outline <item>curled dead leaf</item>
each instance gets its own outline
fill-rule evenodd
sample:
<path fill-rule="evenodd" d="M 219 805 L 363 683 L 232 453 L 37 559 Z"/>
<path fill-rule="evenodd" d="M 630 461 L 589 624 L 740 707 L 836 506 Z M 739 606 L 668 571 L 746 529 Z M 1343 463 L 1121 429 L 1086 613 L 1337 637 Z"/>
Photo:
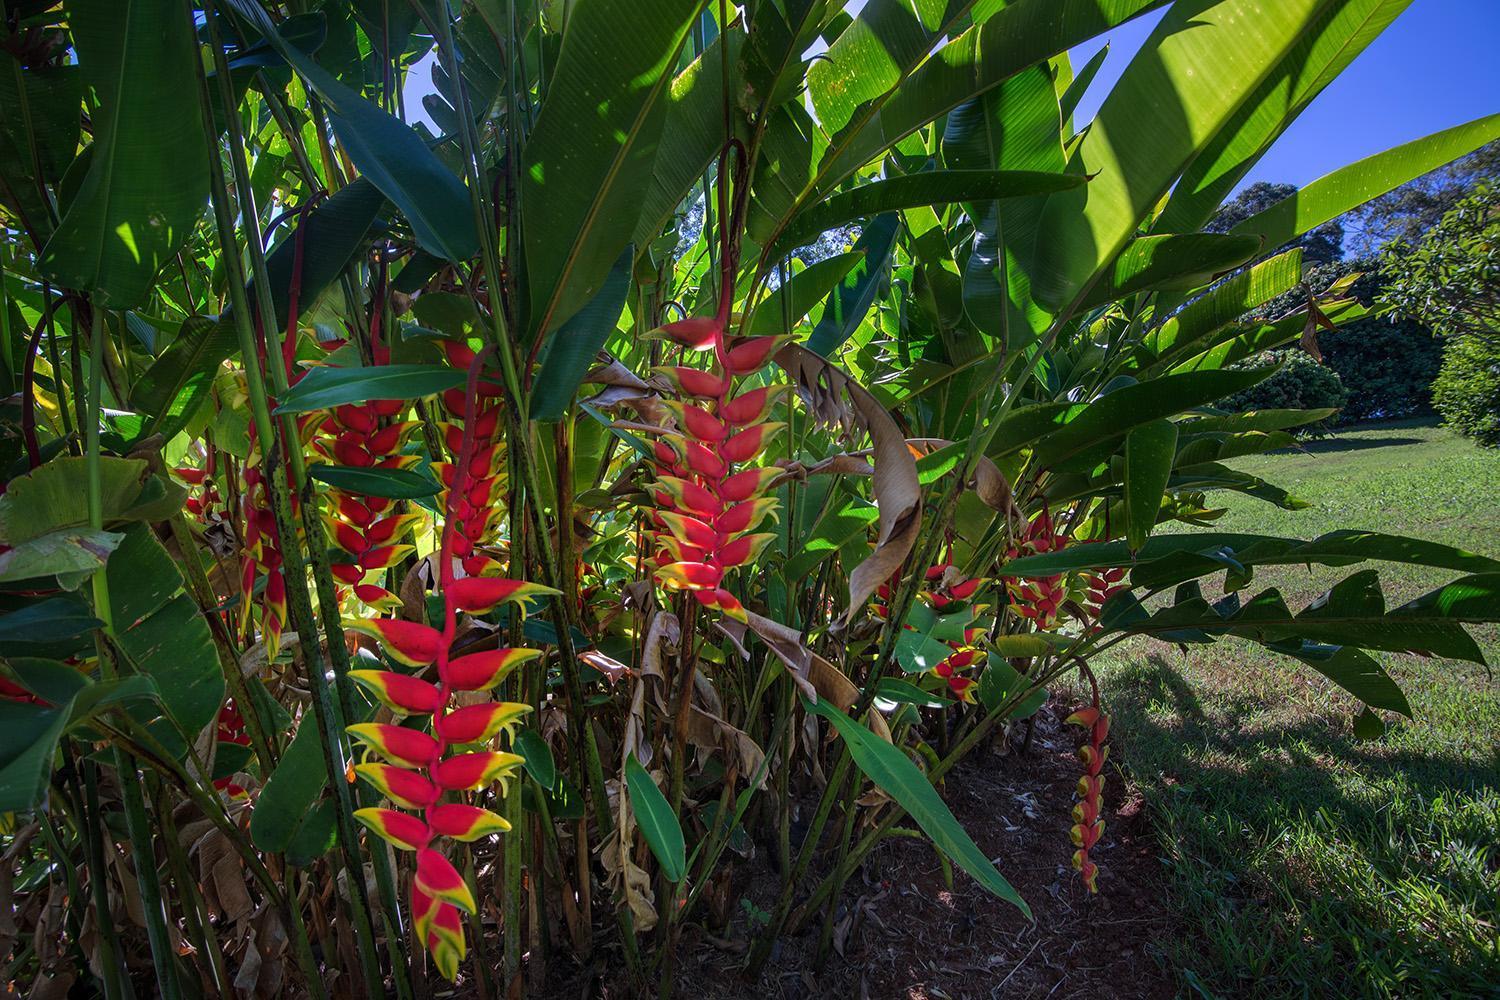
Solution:
<path fill-rule="evenodd" d="M 807 409 L 818 424 L 842 427 L 846 435 L 861 431 L 868 432 L 873 451 L 872 495 L 879 511 L 876 549 L 849 574 L 849 606 L 832 627 L 841 632 L 882 582 L 898 571 L 912 549 L 921 526 L 922 498 L 915 460 L 899 427 L 884 406 L 855 380 L 823 358 L 792 343 L 779 349 L 774 360 L 788 373 Z"/>
<path fill-rule="evenodd" d="M 800 632 L 751 612 L 747 612 L 747 624 L 788 668 L 794 682 L 810 701 L 827 700 L 847 712 L 859 702 L 860 691 L 848 677 L 833 664 L 806 646 Z M 891 737 L 887 726 L 878 712 L 871 715 L 870 728 L 888 742 Z"/>

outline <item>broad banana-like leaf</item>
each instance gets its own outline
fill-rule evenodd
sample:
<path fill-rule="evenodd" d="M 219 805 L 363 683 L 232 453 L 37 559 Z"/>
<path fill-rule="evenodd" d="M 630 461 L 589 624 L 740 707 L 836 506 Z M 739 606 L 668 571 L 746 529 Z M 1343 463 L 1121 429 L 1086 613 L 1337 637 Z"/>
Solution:
<path fill-rule="evenodd" d="M 84 78 L 99 100 L 86 174 L 42 253 L 38 267 L 55 285 L 94 293 L 96 305 L 124 309 L 145 303 L 156 274 L 186 241 L 206 205 L 209 182 L 209 153 L 192 62 L 200 56 L 187 11 L 171 0 L 80 0 L 69 7 L 69 21 Z"/>
<path fill-rule="evenodd" d="M 1322 8 L 1335 0 L 1286 0 L 1270 6 L 1255 0 L 1181 0 L 1169 10 L 1111 92 L 1071 158 L 1069 167 L 1093 178 L 1085 188 L 1052 196 L 1043 214 L 1032 290 L 1041 304 L 1055 309 L 1072 302 L 1114 259 L 1187 164 L 1212 140 L 1310 26 Z"/>
<path fill-rule="evenodd" d="M 521 195 L 526 214 L 523 236 L 528 284 L 527 340 L 546 335 L 557 328 L 598 292 L 623 248 L 631 242 L 642 209 L 640 192 L 649 185 L 668 108 L 673 69 L 700 4 L 692 0 L 646 0 L 626 5 L 607 0 L 580 0 L 571 8 L 557 65 L 551 73 L 539 116 L 522 154 Z"/>

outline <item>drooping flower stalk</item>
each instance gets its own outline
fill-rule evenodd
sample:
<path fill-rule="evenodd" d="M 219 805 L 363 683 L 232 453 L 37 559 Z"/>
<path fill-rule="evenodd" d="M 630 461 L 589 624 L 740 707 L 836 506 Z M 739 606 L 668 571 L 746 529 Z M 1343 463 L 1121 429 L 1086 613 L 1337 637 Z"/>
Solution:
<path fill-rule="evenodd" d="M 451 474 L 439 553 L 439 585 L 445 605 L 442 629 L 392 618 L 350 621 L 347 627 L 375 637 L 393 661 L 421 670 L 434 669 L 438 683 L 395 670 L 355 670 L 350 675 L 397 715 L 431 715 L 431 733 L 385 722 L 350 725 L 349 732 L 386 763 L 367 760 L 354 766 L 355 773 L 399 808 L 377 807 L 358 810 L 355 815 L 365 826 L 400 849 L 416 852 L 411 901 L 414 926 L 442 975 L 452 980 L 467 950 L 460 911 L 475 914 L 477 905 L 471 888 L 439 846 L 442 839 L 470 841 L 511 829 L 499 814 L 451 797 L 505 783 L 523 759 L 517 755 L 484 748 L 499 732 L 508 732 L 532 708 L 527 704 L 474 700 L 473 693 L 492 691 L 520 665 L 541 655 L 539 649 L 501 648 L 452 657 L 459 612 L 484 613 L 501 604 L 555 591 L 530 583 L 493 577 L 455 576 L 455 561 L 466 562 L 459 552 L 472 550 L 473 523 L 489 521 L 489 509 L 469 503 L 470 469 L 477 456 L 475 426 L 483 422 L 483 416 L 464 422 L 457 459 Z M 463 416 L 479 411 L 477 385 L 483 355 L 472 360 Z M 468 693 L 460 707 L 451 707 L 458 693 Z"/>
<path fill-rule="evenodd" d="M 1089 742 L 1079 748 L 1078 755 L 1084 766 L 1084 773 L 1078 781 L 1075 792 L 1079 799 L 1072 812 L 1074 823 L 1070 833 L 1075 849 L 1072 862 L 1090 893 L 1097 892 L 1097 866 L 1090 858 L 1090 852 L 1103 834 L 1102 798 L 1105 779 L 1102 770 L 1108 756 L 1108 748 L 1105 744 L 1109 728 L 1109 718 L 1101 709 L 1096 686 L 1093 704 L 1070 715 L 1064 722 L 1085 727 Z"/>

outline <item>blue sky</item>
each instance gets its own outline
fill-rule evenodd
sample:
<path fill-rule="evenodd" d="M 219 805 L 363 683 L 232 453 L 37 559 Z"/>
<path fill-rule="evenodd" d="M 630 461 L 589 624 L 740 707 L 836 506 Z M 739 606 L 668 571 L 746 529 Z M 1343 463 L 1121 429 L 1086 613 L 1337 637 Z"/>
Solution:
<path fill-rule="evenodd" d="M 1410 7 L 1318 97 L 1247 176 L 1241 187 L 1259 180 L 1290 183 L 1301 186 L 1341 166 L 1390 147 L 1500 110 L 1500 0 L 1414 0 Z M 1108 40 L 1112 50 L 1080 106 L 1077 121 L 1087 121 L 1162 15 L 1158 13 L 1128 23 L 1072 51 L 1076 70 Z"/>

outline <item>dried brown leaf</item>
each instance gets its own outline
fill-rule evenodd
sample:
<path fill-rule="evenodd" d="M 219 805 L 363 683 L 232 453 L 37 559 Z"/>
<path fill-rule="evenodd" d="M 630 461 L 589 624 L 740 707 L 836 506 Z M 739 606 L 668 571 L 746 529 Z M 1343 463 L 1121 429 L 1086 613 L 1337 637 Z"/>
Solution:
<path fill-rule="evenodd" d="M 826 359 L 790 343 L 779 350 L 774 359 L 790 375 L 805 406 L 819 424 L 842 427 L 847 435 L 861 429 L 869 434 L 873 455 L 872 494 L 879 511 L 879 528 L 875 549 L 849 576 L 849 606 L 833 627 L 841 632 L 877 587 L 900 568 L 914 545 L 921 525 L 922 499 L 915 460 L 899 427 L 886 409 L 869 392 Z"/>

